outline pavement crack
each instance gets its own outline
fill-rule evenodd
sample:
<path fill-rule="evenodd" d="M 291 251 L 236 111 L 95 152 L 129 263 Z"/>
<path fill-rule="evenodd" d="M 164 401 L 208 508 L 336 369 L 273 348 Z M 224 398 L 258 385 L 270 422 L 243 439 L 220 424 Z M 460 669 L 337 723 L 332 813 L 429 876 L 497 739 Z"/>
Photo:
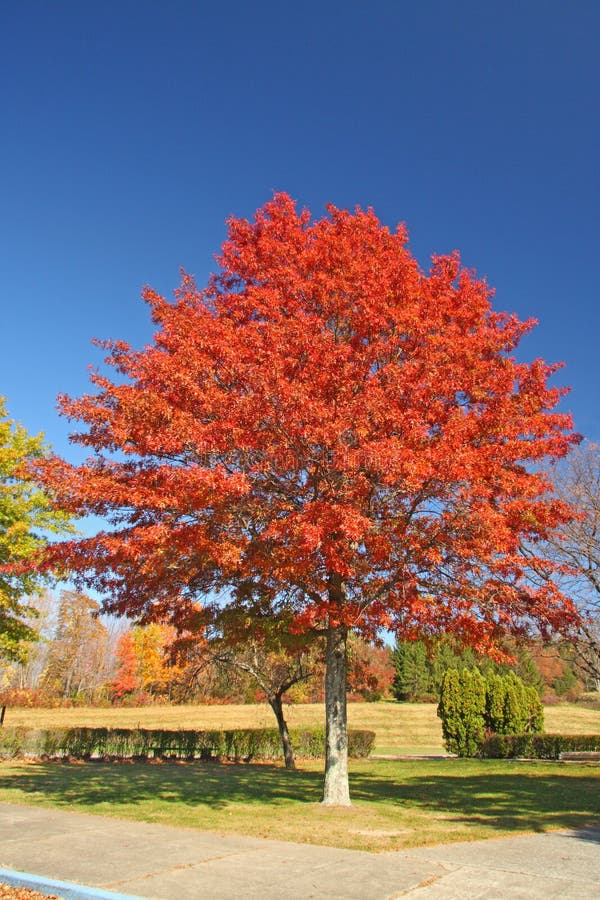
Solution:
<path fill-rule="evenodd" d="M 428 887 L 433 884 L 443 879 L 448 872 L 443 872 L 445 873 L 436 874 L 424 879 L 417 884 L 388 896 L 387 900 L 397 900 L 397 898 L 403 897 L 413 893 L 422 888 Z"/>
<path fill-rule="evenodd" d="M 447 860 L 445 864 L 449 866 L 445 874 L 459 870 L 477 872 L 518 875 L 529 878 L 534 877 L 538 877 L 538 873 L 532 873 L 531 869 L 522 869 L 515 866 L 508 865 L 504 866 L 494 866 L 490 864 L 477 864 L 473 863 L 449 864 Z M 598 883 L 595 879 L 591 879 L 583 875 L 578 875 L 571 872 L 566 875 L 549 871 L 545 871 L 542 876 L 547 879 L 552 879 L 558 882 L 563 882 L 567 879 L 570 883 L 583 882 L 587 884 L 592 883 Z M 438 862 L 435 860 L 430 860 L 430 862 Z M 436 877 L 444 877 L 442 875 Z"/>
<path fill-rule="evenodd" d="M 108 882 L 103 886 L 108 889 L 125 885 L 132 881 L 135 881 L 139 879 L 144 880 L 151 879 L 169 872 L 174 872 L 180 870 L 190 869 L 196 866 L 198 863 L 189 863 L 171 867 L 164 869 L 160 869 L 152 872 L 148 872 L 115 881 Z"/>
<path fill-rule="evenodd" d="M 188 863 L 176 865 L 150 872 L 115 881 L 107 882 L 104 887 L 109 888 L 125 885 L 133 880 L 141 879 L 146 880 L 168 873 L 187 870 L 199 867 L 205 864 L 226 859 L 236 855 L 234 851 L 233 853 L 225 853 L 217 854 L 198 860 Z"/>

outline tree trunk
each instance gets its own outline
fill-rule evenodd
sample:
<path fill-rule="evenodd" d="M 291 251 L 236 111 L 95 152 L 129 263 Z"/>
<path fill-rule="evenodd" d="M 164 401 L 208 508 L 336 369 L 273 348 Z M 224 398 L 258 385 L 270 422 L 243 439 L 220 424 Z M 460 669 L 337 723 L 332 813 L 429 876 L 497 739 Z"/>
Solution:
<path fill-rule="evenodd" d="M 285 765 L 287 769 L 295 770 L 295 760 L 290 736 L 288 728 L 283 712 L 282 697 L 278 693 L 268 696 L 268 701 L 275 715 L 282 743 Z"/>
<path fill-rule="evenodd" d="M 348 750 L 347 727 L 346 692 L 347 649 L 347 629 L 345 625 L 330 626 L 327 632 L 326 665 L 326 756 L 323 804 L 330 806 L 350 806 L 348 774 Z"/>

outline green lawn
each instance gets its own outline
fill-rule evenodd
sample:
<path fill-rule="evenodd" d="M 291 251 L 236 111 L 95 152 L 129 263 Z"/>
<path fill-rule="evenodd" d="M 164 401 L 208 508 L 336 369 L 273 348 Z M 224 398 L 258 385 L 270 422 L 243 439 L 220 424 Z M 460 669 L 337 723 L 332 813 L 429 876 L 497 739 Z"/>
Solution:
<path fill-rule="evenodd" d="M 600 767 L 533 762 L 424 759 L 395 761 L 375 760 L 351 762 L 351 809 L 328 809 L 321 807 L 322 762 L 301 762 L 299 772 L 289 772 L 279 765 L 198 763 L 0 763 L 0 801 L 60 807 L 100 814 L 226 832 L 377 851 L 583 825 L 600 816 Z M 38 726 L 71 725 L 220 728 L 274 726 L 273 715 L 267 706 L 148 707 L 132 709 L 8 709 L 5 724 Z M 376 753 L 437 755 L 444 753 L 440 724 L 433 704 L 356 703 L 349 706 L 350 727 L 373 729 L 377 734 Z M 600 710 L 567 704 L 546 708 L 546 731 L 600 733 Z M 290 725 L 299 726 L 324 723 L 323 706 L 299 705 L 287 708 Z"/>
<path fill-rule="evenodd" d="M 600 768 L 552 763 L 528 763 L 447 759 L 410 761 L 357 761 L 351 764 L 352 808 L 326 809 L 319 804 L 322 778 L 321 764 L 303 764 L 299 772 L 289 772 L 277 765 L 240 765 L 209 763 L 119 763 L 4 763 L 0 765 L 0 801 L 56 807 L 124 818 L 233 833 L 376 851 L 585 825 L 600 816 Z"/>

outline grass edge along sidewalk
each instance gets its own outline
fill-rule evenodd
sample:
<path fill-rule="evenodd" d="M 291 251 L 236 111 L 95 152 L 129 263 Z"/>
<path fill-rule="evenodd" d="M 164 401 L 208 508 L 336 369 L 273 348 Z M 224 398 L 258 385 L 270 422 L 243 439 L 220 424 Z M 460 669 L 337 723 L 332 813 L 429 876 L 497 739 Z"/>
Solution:
<path fill-rule="evenodd" d="M 304 761 L 296 773 L 276 764 L 178 763 L 174 762 L 120 763 L 8 762 L 0 764 L 0 802 L 49 807 L 216 832 L 376 852 L 584 826 L 600 817 L 600 767 L 539 761 L 430 759 L 392 761 L 357 760 L 351 764 L 352 807 L 343 810 L 323 808 L 320 802 L 322 761 Z"/>

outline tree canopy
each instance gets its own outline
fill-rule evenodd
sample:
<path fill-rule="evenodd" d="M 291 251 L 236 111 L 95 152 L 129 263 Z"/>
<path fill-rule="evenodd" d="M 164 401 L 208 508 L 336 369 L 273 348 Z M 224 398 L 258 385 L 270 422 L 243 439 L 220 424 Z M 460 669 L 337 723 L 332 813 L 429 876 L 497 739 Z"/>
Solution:
<path fill-rule="evenodd" d="M 31 623 L 36 611 L 26 599 L 39 591 L 45 579 L 28 564 L 47 541 L 48 535 L 65 533 L 68 529 L 68 517 L 53 504 L 47 491 L 41 490 L 26 473 L 26 463 L 43 458 L 46 452 L 42 435 L 32 436 L 20 425 L 8 418 L 5 399 L 0 397 L 0 658 L 19 659 L 24 654 L 25 642 L 35 639 L 35 632 Z"/>
<path fill-rule="evenodd" d="M 570 417 L 556 410 L 562 391 L 547 384 L 557 365 L 517 362 L 512 351 L 535 322 L 492 311 L 490 287 L 461 265 L 458 254 L 434 258 L 430 272 L 423 272 L 408 250 L 405 228 L 389 231 L 370 210 L 343 211 L 329 205 L 326 217 L 315 222 L 285 194 L 278 194 L 249 220 L 232 218 L 216 272 L 203 290 L 186 274 L 172 303 L 149 288 L 144 294 L 157 328 L 153 343 L 139 351 L 120 341 L 103 342 L 114 378 L 102 371 L 92 374 L 94 392 L 79 399 L 61 397 L 62 412 L 83 426 L 72 440 L 95 451 L 83 466 L 54 457 L 40 462 L 37 475 L 71 513 L 102 515 L 109 525 L 97 535 L 52 546 L 45 564 L 62 563 L 77 573 L 79 582 L 104 594 L 106 610 L 142 619 L 186 616 L 198 598 L 213 592 L 238 605 L 256 597 L 271 610 L 292 613 L 292 628 L 327 634 L 328 752 L 325 801 L 345 803 L 345 670 L 347 629 L 359 629 L 368 638 L 384 627 L 404 637 L 451 631 L 480 651 L 490 649 L 502 631 L 561 627 L 575 613 L 551 579 L 532 583 L 522 543 L 538 541 L 570 515 L 567 505 L 549 496 L 547 478 L 536 469 L 542 459 L 564 456 L 573 440 Z"/>

